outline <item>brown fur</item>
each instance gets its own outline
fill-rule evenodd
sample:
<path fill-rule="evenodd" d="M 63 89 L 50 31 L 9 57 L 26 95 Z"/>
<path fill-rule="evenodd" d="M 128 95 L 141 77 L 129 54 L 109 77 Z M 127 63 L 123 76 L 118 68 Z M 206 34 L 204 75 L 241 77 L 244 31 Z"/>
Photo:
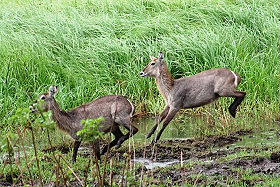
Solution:
<path fill-rule="evenodd" d="M 156 79 L 157 86 L 159 90 L 166 100 L 167 98 L 168 93 L 170 92 L 173 87 L 174 83 L 174 79 L 172 75 L 169 71 L 166 62 L 163 62 L 163 63 L 160 70 L 160 77 L 159 75 Z"/>
<path fill-rule="evenodd" d="M 80 145 L 80 141 L 77 132 L 83 128 L 83 125 L 81 124 L 81 120 L 86 119 L 92 119 L 102 117 L 105 119 L 102 123 L 99 130 L 105 133 L 111 132 L 115 135 L 115 139 L 109 144 L 103 148 L 102 153 L 103 154 L 112 147 L 116 145 L 117 148 L 126 140 L 133 135 L 139 130 L 132 125 L 132 116 L 135 107 L 132 104 L 126 97 L 119 95 L 111 95 L 102 97 L 95 100 L 89 103 L 80 106 L 68 111 L 61 110 L 59 106 L 54 97 L 57 91 L 57 86 L 51 86 L 50 92 L 42 95 L 40 99 L 44 100 L 43 106 L 43 111 L 51 110 L 53 117 L 54 121 L 56 121 L 59 128 L 60 129 L 68 133 L 75 141 L 73 155 L 72 160 L 76 161 L 77 152 Z M 96 156 L 100 158 L 99 144 L 97 140 L 95 143 L 96 148 L 95 150 Z M 120 130 L 119 126 L 124 126 L 129 132 L 124 135 Z M 38 111 L 36 108 L 32 111 Z"/>
<path fill-rule="evenodd" d="M 147 136 L 149 138 L 155 131 L 160 123 L 163 121 L 163 125 L 161 129 L 155 138 L 155 142 L 158 140 L 166 127 L 175 116 L 178 111 L 183 108 L 190 108 L 199 107 L 208 104 L 212 102 L 220 97 L 233 97 L 235 98 L 234 102 L 230 105 L 229 110 L 230 114 L 235 117 L 237 108 L 243 100 L 246 94 L 246 92 L 235 90 L 238 84 L 240 83 L 241 79 L 239 75 L 225 68 L 220 68 L 209 70 L 204 71 L 192 76 L 187 77 L 183 77 L 179 79 L 174 79 L 168 69 L 166 62 L 164 62 L 162 53 L 161 52 L 158 59 L 151 57 L 153 61 L 149 63 L 145 69 L 139 74 L 143 77 L 152 76 L 150 77 L 155 77 L 157 86 L 161 93 L 164 97 L 166 102 L 166 106 L 164 110 L 160 115 L 155 125 L 151 130 Z M 237 81 L 237 85 L 234 82 Z"/>

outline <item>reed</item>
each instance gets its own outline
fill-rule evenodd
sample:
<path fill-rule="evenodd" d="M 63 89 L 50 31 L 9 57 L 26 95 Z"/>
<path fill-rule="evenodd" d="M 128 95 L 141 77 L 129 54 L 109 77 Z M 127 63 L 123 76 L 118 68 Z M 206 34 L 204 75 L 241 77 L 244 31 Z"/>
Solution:
<path fill-rule="evenodd" d="M 141 1 L 135 0 L 128 1 L 122 0 L 113 1 L 109 0 L 83 0 L 33 1 L 1 0 L 0 5 L 0 107 L 0 127 L 6 123 L 6 119 L 12 115 L 17 108 L 29 106 L 37 95 L 53 84 L 59 85 L 62 93 L 58 96 L 63 109 L 69 109 L 104 95 L 113 94 L 120 94 L 128 96 L 136 103 L 140 111 L 146 112 L 157 113 L 163 108 L 163 101 L 159 96 L 154 81 L 141 79 L 139 73 L 149 61 L 149 56 L 158 54 L 159 50 L 165 52 L 171 71 L 175 78 L 191 75 L 207 69 L 222 67 L 227 67 L 240 74 L 243 79 L 239 89 L 248 92 L 242 112 L 265 115 L 275 117 L 279 111 L 279 4 L 273 0 L 243 1 L 221 1 L 145 0 Z M 222 107 L 228 106 L 231 101 L 221 102 Z"/>

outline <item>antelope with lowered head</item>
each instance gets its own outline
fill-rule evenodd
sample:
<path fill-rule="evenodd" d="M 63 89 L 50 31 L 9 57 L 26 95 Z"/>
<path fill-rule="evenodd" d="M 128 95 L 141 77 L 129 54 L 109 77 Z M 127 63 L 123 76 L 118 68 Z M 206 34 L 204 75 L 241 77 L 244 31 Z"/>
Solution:
<path fill-rule="evenodd" d="M 164 121 L 161 129 L 154 140 L 155 144 L 159 140 L 161 135 L 166 127 L 180 109 L 189 108 L 193 108 L 202 106 L 208 104 L 217 99 L 221 97 L 234 97 L 235 99 L 233 103 L 229 107 L 229 113 L 234 117 L 236 116 L 236 112 L 237 108 L 243 100 L 246 94 L 246 92 L 236 90 L 236 88 L 241 81 L 241 77 L 236 73 L 228 69 L 224 68 L 220 68 L 208 70 L 199 73 L 188 77 L 184 77 L 179 79 L 174 79 L 168 69 L 167 63 L 164 60 L 164 56 L 161 51 L 158 58 L 151 57 L 151 61 L 144 70 L 140 74 L 140 76 L 145 77 L 155 77 L 157 86 L 160 92 L 163 96 L 167 105 L 156 121 L 156 123 L 147 136 L 148 139 L 155 131 L 161 122 Z"/>
<path fill-rule="evenodd" d="M 95 100 L 89 103 L 82 105 L 71 110 L 67 111 L 62 110 L 59 105 L 56 101 L 54 97 L 58 91 L 58 86 L 51 86 L 48 93 L 42 94 L 40 98 L 43 102 L 41 107 L 44 112 L 51 111 L 53 119 L 57 124 L 60 129 L 66 132 L 75 140 L 73 152 L 72 161 L 74 162 L 76 161 L 77 153 L 79 147 L 81 143 L 81 141 L 77 135 L 77 132 L 81 130 L 83 127 L 80 120 L 87 119 L 92 119 L 102 117 L 105 119 L 100 125 L 101 125 L 99 130 L 105 133 L 111 132 L 115 136 L 114 140 L 104 147 L 100 154 L 105 154 L 110 148 L 116 145 L 116 148 L 119 148 L 123 142 L 136 133 L 137 133 L 138 129 L 132 125 L 132 119 L 134 112 L 135 107 L 126 97 L 119 95 L 111 95 L 102 97 Z M 100 159 L 100 155 L 99 141 L 97 140 L 94 144 L 94 152 L 98 159 Z M 123 125 L 129 132 L 124 135 L 118 126 Z M 33 112 L 37 112 L 39 110 L 32 106 L 30 107 Z"/>

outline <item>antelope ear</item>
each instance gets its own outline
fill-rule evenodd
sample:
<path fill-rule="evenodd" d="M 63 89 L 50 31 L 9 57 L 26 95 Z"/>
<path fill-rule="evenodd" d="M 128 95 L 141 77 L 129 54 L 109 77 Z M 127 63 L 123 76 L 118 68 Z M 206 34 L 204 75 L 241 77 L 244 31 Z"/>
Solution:
<path fill-rule="evenodd" d="M 57 94 L 58 90 L 58 86 L 52 85 L 53 86 L 50 86 L 49 90 L 49 94 L 52 98 L 53 97 Z"/>
<path fill-rule="evenodd" d="M 161 52 L 159 53 L 159 57 L 158 58 L 160 63 L 164 58 L 164 56 L 163 52 Z"/>
<path fill-rule="evenodd" d="M 151 56 L 150 55 L 150 59 L 153 61 L 156 61 L 158 58 Z"/>

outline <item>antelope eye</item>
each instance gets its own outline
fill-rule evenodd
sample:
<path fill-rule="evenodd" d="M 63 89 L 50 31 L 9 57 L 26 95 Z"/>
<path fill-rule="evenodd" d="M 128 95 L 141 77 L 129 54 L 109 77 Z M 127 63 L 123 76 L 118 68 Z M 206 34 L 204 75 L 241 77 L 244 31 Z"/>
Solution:
<path fill-rule="evenodd" d="M 154 62 L 150 64 L 153 65 L 151 66 L 155 65 L 155 62 Z"/>
<path fill-rule="evenodd" d="M 40 98 L 40 99 L 45 100 L 45 96 L 43 94 Z"/>

